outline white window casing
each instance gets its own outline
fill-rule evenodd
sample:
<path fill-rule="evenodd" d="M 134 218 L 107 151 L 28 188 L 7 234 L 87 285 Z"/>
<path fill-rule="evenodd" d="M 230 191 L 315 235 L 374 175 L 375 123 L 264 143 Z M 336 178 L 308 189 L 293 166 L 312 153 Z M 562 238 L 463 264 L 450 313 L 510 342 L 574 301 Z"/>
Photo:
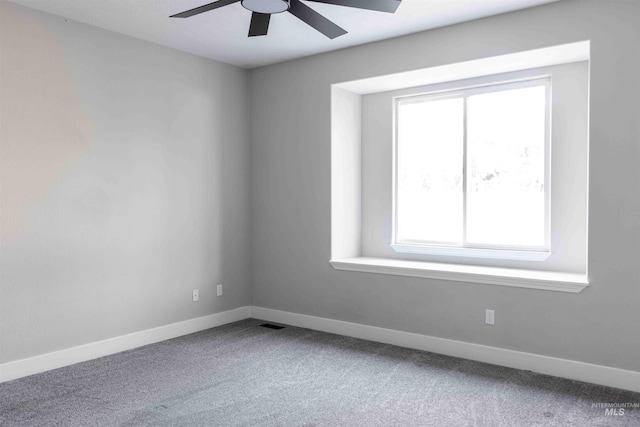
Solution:
<path fill-rule="evenodd" d="M 332 85 L 332 185 L 331 265 L 337 270 L 358 274 L 369 273 L 431 279 L 577 293 L 589 286 L 587 257 L 588 245 L 588 102 L 590 43 L 585 41 L 371 78 Z M 516 85 L 537 84 L 540 79 L 547 81 L 547 123 L 545 137 L 545 244 L 534 247 L 516 247 L 467 244 L 463 246 L 396 238 L 395 215 L 395 145 L 394 108 L 395 100 L 465 91 L 491 91 L 497 84 Z"/>
<path fill-rule="evenodd" d="M 550 255 L 550 223 L 551 181 L 550 177 L 551 167 L 551 125 L 551 75 L 544 75 L 524 79 L 498 82 L 446 90 L 393 97 L 393 209 L 391 248 L 396 252 L 405 253 L 459 257 L 545 261 Z M 467 99 L 474 95 L 498 92 L 533 87 L 543 87 L 545 91 L 544 120 L 544 184 L 544 231 L 544 244 L 538 246 L 477 244 L 466 241 L 467 213 L 467 125 Z M 399 239 L 398 234 L 398 182 L 399 106 L 412 103 L 444 100 L 447 99 L 462 99 L 464 103 L 462 125 L 463 129 L 462 192 L 463 203 L 461 224 L 463 240 L 460 244 L 406 239 Z"/>

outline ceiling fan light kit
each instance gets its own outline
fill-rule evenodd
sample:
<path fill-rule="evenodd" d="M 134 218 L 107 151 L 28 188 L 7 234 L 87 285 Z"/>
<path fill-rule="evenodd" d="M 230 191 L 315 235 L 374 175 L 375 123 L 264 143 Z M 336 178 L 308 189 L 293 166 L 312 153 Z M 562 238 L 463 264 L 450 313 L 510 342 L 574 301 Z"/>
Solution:
<path fill-rule="evenodd" d="M 347 31 L 340 27 L 299 0 L 220 0 L 170 16 L 174 18 L 186 18 L 216 9 L 221 7 L 240 2 L 243 7 L 252 12 L 251 22 L 248 35 L 250 37 L 267 35 L 271 15 L 288 12 L 326 36 L 331 39 L 347 34 Z M 396 11 L 402 0 L 307 0 L 314 2 L 391 13 Z"/>
<path fill-rule="evenodd" d="M 289 9 L 291 3 L 287 0 L 241 0 L 241 3 L 244 8 L 253 12 L 267 14 L 275 14 L 285 12 Z"/>

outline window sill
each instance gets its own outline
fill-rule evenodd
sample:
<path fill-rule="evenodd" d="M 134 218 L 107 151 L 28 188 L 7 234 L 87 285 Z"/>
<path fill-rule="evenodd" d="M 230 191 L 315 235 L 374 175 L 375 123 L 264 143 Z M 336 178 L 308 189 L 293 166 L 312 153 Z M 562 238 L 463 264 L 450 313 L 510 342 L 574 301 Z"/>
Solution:
<path fill-rule="evenodd" d="M 399 260 L 362 257 L 331 260 L 331 265 L 338 270 L 383 274 L 478 283 L 574 293 L 579 293 L 589 285 L 587 274 L 579 274 L 487 267 Z"/>
<path fill-rule="evenodd" d="M 549 258 L 551 252 L 537 251 L 513 250 L 504 250 L 458 247 L 416 245 L 401 243 L 403 244 L 392 244 L 390 245 L 393 250 L 400 253 L 413 253 L 435 255 L 461 257 L 500 259 L 539 261 L 543 261 Z"/>

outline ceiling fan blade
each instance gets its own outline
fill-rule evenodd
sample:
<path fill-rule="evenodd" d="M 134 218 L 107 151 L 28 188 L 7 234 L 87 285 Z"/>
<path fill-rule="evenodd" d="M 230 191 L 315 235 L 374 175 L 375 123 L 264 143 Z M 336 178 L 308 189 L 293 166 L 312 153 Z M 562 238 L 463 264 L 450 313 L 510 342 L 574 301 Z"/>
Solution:
<path fill-rule="evenodd" d="M 288 11 L 295 16 L 315 29 L 331 39 L 341 36 L 348 32 L 304 4 L 299 0 L 290 0 L 290 7 Z"/>
<path fill-rule="evenodd" d="M 365 9 L 384 12 L 394 13 L 400 4 L 402 0 L 307 0 L 311 1 L 355 8 Z"/>
<path fill-rule="evenodd" d="M 192 9 L 176 14 L 169 16 L 172 18 L 186 18 L 212 10 L 235 3 L 241 0 L 218 0 L 218 1 L 201 6 Z"/>
<path fill-rule="evenodd" d="M 255 12 L 253 11 L 248 36 L 250 37 L 267 35 L 271 14 L 267 14 Z"/>

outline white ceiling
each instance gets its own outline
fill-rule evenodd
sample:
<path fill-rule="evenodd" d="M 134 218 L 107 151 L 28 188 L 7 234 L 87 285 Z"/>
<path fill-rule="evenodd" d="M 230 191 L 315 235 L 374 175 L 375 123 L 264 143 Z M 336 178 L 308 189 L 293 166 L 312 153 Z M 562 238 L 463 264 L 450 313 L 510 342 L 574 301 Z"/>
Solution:
<path fill-rule="evenodd" d="M 213 0 L 10 0 L 15 3 L 120 33 L 246 68 L 251 68 L 421 31 L 552 2 L 558 0 L 403 0 L 395 14 L 391 14 L 306 1 L 306 4 L 348 31 L 347 35 L 331 40 L 288 13 L 272 15 L 268 36 L 247 38 L 251 13 L 237 3 L 185 19 L 168 18 L 170 15 L 209 3 Z"/>

